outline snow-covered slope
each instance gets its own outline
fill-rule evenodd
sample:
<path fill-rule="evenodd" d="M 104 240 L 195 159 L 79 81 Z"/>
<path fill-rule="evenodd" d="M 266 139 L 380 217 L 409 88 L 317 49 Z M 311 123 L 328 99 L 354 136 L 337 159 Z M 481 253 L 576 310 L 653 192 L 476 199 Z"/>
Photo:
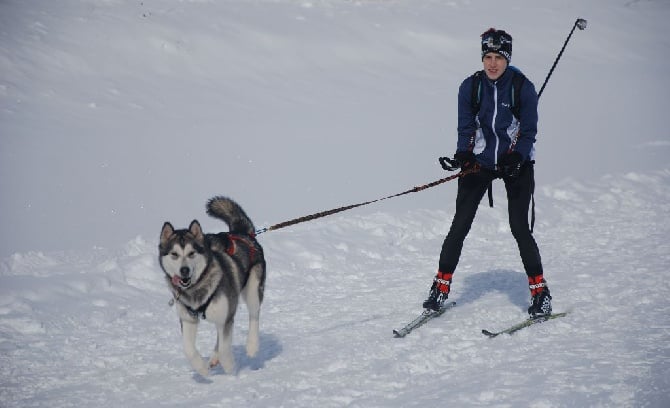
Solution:
<path fill-rule="evenodd" d="M 0 330 L 0 407 L 126 406 L 281 407 L 370 407 L 447 406 L 470 407 L 670 407 L 670 305 L 667 267 L 670 263 L 670 171 L 664 159 L 670 151 L 670 139 L 663 125 L 669 81 L 662 63 L 670 48 L 665 36 L 670 6 L 664 1 L 507 1 L 420 1 L 268 0 L 237 1 L 0 1 Z M 164 220 L 181 227 L 197 217 L 210 232 L 225 228 L 204 215 L 204 200 L 219 193 L 237 198 L 259 227 L 319 211 L 376 198 L 444 177 L 435 159 L 454 150 L 456 86 L 479 66 L 478 35 L 491 25 L 509 30 L 515 37 L 513 62 L 540 86 L 576 17 L 589 19 L 587 31 L 575 33 L 542 98 L 537 173 L 537 238 L 557 311 L 570 311 L 569 316 L 508 336 L 484 339 L 480 329 L 500 329 L 524 318 L 528 292 L 521 262 L 507 223 L 503 187 L 495 186 L 495 208 L 481 206 L 455 276 L 453 294 L 457 308 L 401 340 L 390 333 L 420 312 L 453 211 L 454 183 L 258 236 L 268 259 L 267 295 L 261 317 L 261 351 L 253 360 L 244 355 L 246 309 L 241 307 L 233 345 L 239 368 L 234 376 L 217 371 L 208 380 L 194 375 L 181 350 L 179 326 L 157 262 L 157 236 Z M 216 338 L 211 325 L 202 324 L 197 345 L 206 356 Z"/>
<path fill-rule="evenodd" d="M 118 251 L 13 254 L 2 264 L 0 393 L 5 407 L 68 406 L 228 406 L 251 407 L 489 406 L 573 407 L 578 406 L 667 407 L 670 372 L 670 335 L 667 269 L 670 259 L 669 233 L 670 171 L 657 173 L 610 176 L 591 182 L 568 181 L 543 188 L 538 194 L 537 238 L 541 245 L 556 310 L 570 312 L 569 316 L 507 337 L 486 339 L 479 330 L 502 328 L 523 318 L 527 301 L 526 279 L 505 220 L 504 201 L 493 209 L 483 207 L 468 239 L 452 296 L 458 307 L 403 339 L 393 339 L 391 332 L 416 315 L 427 289 L 450 214 L 445 211 L 419 211 L 338 216 L 311 224 L 261 235 L 270 267 L 263 313 L 260 356 L 251 360 L 244 355 L 246 308 L 242 308 L 236 328 L 234 348 L 239 367 L 235 377 L 218 372 L 206 381 L 194 374 L 182 353 L 178 322 L 168 303 L 170 296 L 157 265 L 155 239 L 136 238 Z M 215 339 L 212 325 L 202 324 L 198 344 L 206 356 Z"/>

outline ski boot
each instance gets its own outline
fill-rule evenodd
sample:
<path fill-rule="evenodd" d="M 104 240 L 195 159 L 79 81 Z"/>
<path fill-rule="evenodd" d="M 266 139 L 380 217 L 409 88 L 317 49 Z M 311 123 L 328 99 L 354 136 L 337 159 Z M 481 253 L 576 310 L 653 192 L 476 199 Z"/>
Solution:
<path fill-rule="evenodd" d="M 439 271 L 434 279 L 429 292 L 428 298 L 423 303 L 423 308 L 435 311 L 439 311 L 444 304 L 448 297 L 453 273 L 444 273 Z"/>
<path fill-rule="evenodd" d="M 528 312 L 531 318 L 546 316 L 551 315 L 552 311 L 552 307 L 551 302 L 552 298 L 547 284 L 542 275 L 540 275 L 533 277 L 529 277 L 529 288 L 531 292 L 531 304 L 528 310 Z"/>

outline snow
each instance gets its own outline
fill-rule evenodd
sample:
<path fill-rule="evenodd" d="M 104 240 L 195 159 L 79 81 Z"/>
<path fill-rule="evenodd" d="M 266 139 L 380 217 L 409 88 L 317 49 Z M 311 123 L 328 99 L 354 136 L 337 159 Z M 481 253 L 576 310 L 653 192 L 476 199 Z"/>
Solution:
<path fill-rule="evenodd" d="M 670 140 L 664 128 L 669 84 L 664 63 L 670 49 L 666 28 L 670 7 L 666 1 L 609 0 L 545 2 L 527 0 L 491 1 L 396 0 L 100 1 L 8 1 L 0 2 L 0 190 L 0 406 L 7 407 L 125 406 L 282 407 L 403 407 L 439 405 L 465 407 L 670 407 L 670 285 L 666 268 L 670 263 L 670 169 L 666 163 Z M 233 375 L 216 370 L 207 379 L 195 374 L 183 354 L 178 324 L 157 260 L 157 238 L 164 220 L 183 228 L 195 217 L 212 233 L 226 228 L 203 213 L 206 199 L 222 193 L 238 200 L 259 228 L 336 207 L 378 198 L 446 177 L 435 161 L 455 148 L 456 89 L 463 77 L 479 68 L 478 35 L 491 25 L 509 30 L 515 38 L 513 62 L 540 87 L 577 16 L 589 19 L 588 29 L 575 32 L 540 101 L 535 230 L 556 309 L 570 315 L 508 336 L 486 339 L 479 331 L 501 329 L 524 319 L 528 295 L 523 268 L 507 223 L 504 188 L 494 186 L 495 208 L 483 202 L 464 249 L 451 296 L 457 307 L 401 340 L 390 333 L 416 316 L 436 268 L 439 251 L 453 214 L 455 182 L 260 235 L 268 263 L 267 291 L 261 315 L 261 343 L 258 357 L 245 356 L 246 309 L 242 306 L 235 326 L 234 351 L 238 366 Z M 198 347 L 207 357 L 216 334 L 206 321 L 199 328 Z"/>

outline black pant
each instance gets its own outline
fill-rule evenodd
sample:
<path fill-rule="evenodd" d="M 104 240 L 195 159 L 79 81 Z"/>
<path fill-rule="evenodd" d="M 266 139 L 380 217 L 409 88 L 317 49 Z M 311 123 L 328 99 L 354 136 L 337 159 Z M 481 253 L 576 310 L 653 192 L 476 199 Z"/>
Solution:
<path fill-rule="evenodd" d="M 449 232 L 444 241 L 439 259 L 439 270 L 443 272 L 454 272 L 460 257 L 464 241 L 470 229 L 478 207 L 491 181 L 496 178 L 496 173 L 488 170 L 483 170 L 467 175 L 458 180 L 458 189 L 456 203 L 456 211 Z M 540 253 L 529 226 L 528 219 L 529 207 L 534 188 L 534 165 L 528 161 L 523 167 L 520 174 L 517 178 L 503 178 L 507 194 L 508 204 L 508 214 L 511 231 L 517 243 L 526 274 L 530 277 L 543 274 Z"/>

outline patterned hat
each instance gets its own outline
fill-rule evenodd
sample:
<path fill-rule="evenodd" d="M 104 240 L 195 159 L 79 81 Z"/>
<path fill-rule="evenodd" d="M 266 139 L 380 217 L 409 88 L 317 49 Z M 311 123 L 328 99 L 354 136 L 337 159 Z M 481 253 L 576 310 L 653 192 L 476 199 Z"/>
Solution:
<path fill-rule="evenodd" d="M 502 30 L 496 30 L 495 28 L 491 28 L 481 35 L 482 60 L 487 53 L 494 52 L 500 54 L 506 59 L 508 64 L 511 62 L 512 50 L 512 36 Z"/>

